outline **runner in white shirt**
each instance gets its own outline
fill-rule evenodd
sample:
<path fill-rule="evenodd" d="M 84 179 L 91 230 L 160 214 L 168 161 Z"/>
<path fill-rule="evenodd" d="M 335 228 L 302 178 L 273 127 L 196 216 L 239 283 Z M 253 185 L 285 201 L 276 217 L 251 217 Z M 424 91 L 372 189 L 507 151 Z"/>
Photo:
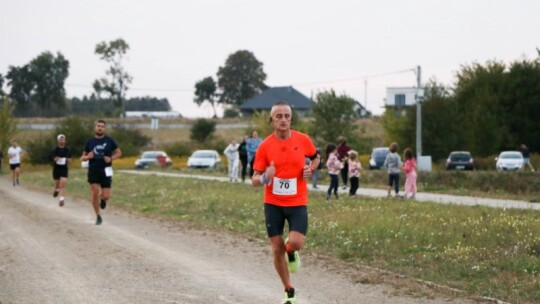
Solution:
<path fill-rule="evenodd" d="M 20 167 L 21 159 L 23 154 L 23 150 L 18 146 L 16 140 L 12 140 L 12 145 L 8 150 L 7 152 L 9 159 L 10 168 L 12 172 L 12 176 L 13 186 L 18 186 L 19 184 Z"/>

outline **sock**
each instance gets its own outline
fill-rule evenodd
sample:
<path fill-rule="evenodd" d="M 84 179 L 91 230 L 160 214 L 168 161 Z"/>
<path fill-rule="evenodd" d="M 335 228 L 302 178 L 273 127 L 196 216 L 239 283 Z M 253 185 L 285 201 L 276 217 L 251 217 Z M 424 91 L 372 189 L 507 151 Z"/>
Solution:
<path fill-rule="evenodd" d="M 289 262 L 291 262 L 295 261 L 295 258 L 294 251 L 291 247 L 289 243 L 286 243 L 285 247 Z"/>
<path fill-rule="evenodd" d="M 61 201 L 65 200 L 64 199 L 64 197 L 62 196 L 58 199 Z"/>

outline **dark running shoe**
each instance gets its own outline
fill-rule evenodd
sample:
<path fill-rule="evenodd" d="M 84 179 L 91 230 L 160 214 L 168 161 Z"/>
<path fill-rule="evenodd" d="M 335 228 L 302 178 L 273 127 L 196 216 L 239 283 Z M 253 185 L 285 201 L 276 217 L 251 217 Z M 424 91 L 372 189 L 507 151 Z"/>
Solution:
<path fill-rule="evenodd" d="M 106 200 L 102 199 L 101 199 L 100 203 L 100 207 L 101 209 L 105 209 L 107 205 L 107 204 Z"/>
<path fill-rule="evenodd" d="M 63 207 L 65 203 L 64 200 L 65 199 L 61 199 L 60 201 L 59 199 L 59 206 L 62 207 Z"/>
<path fill-rule="evenodd" d="M 96 220 L 95 224 L 97 225 L 101 225 L 103 221 L 101 216 L 99 215 L 98 214 Z"/>
<path fill-rule="evenodd" d="M 294 288 L 289 288 L 285 290 L 285 297 L 282 303 L 283 304 L 296 304 L 296 301 L 295 292 Z"/>
<path fill-rule="evenodd" d="M 59 192 L 60 191 L 56 190 L 53 192 L 53 197 L 57 198 L 56 197 L 58 196 Z"/>

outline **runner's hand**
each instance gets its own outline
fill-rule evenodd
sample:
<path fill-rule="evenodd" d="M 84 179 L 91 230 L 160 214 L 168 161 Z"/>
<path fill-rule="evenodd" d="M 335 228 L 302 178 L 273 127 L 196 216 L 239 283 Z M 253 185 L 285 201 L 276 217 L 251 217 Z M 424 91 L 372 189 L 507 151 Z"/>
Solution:
<path fill-rule="evenodd" d="M 305 179 L 309 179 L 311 177 L 312 173 L 312 171 L 308 165 L 305 165 L 303 171 L 303 178 Z"/>
<path fill-rule="evenodd" d="M 273 179 L 275 175 L 276 170 L 273 162 L 272 160 L 270 166 L 267 167 L 265 173 L 265 179 L 268 181 L 274 180 Z"/>

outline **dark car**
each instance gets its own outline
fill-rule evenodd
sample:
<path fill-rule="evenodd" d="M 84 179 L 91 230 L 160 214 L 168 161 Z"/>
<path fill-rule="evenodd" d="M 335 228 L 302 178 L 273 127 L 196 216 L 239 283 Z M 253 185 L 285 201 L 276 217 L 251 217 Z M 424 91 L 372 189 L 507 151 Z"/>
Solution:
<path fill-rule="evenodd" d="M 372 169 L 380 169 L 383 165 L 385 161 L 386 157 L 389 152 L 389 148 L 387 147 L 376 147 L 378 148 L 373 148 L 369 162 L 369 168 Z"/>
<path fill-rule="evenodd" d="M 474 168 L 474 161 L 472 156 L 470 152 L 464 151 L 453 151 L 455 152 L 451 152 L 447 159 L 446 164 L 446 169 L 449 170 L 455 169 L 456 170 L 473 170 Z"/>

